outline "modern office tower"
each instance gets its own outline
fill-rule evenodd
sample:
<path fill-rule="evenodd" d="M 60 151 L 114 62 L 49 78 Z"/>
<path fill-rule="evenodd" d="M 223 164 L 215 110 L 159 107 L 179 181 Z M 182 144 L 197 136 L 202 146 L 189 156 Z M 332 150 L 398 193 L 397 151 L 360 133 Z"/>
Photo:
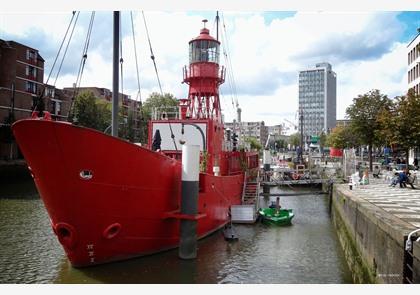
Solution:
<path fill-rule="evenodd" d="M 409 43 L 407 47 L 408 69 L 408 89 L 414 89 L 418 95 L 420 92 L 420 57 L 419 59 L 420 53 L 420 27 L 418 33 L 414 39 Z"/>
<path fill-rule="evenodd" d="M 408 75 L 408 87 L 407 91 L 412 88 L 418 94 L 420 94 L 420 28 L 418 28 L 416 36 L 413 39 L 407 46 L 407 55 L 408 67 L 407 71 Z M 420 159 L 420 147 L 413 148 L 415 149 L 410 149 L 409 154 L 409 163 L 412 164 L 415 158 Z"/>
<path fill-rule="evenodd" d="M 309 143 L 312 136 L 319 136 L 322 132 L 327 133 L 336 125 L 336 73 L 332 71 L 331 65 L 328 63 L 318 63 L 315 67 L 305 70 L 299 72 L 299 131 L 300 133 L 302 121 L 303 121 L 303 138 L 305 143 Z"/>

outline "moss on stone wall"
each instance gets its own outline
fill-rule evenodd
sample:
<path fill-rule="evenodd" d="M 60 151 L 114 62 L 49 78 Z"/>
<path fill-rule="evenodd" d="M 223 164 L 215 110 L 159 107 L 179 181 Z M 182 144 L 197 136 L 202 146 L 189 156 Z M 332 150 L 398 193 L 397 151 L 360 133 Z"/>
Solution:
<path fill-rule="evenodd" d="M 333 222 L 335 227 L 349 267 L 352 273 L 353 281 L 357 283 L 367 284 L 378 283 L 376 276 L 375 266 L 370 267 L 368 263 L 364 259 L 357 247 L 354 237 L 349 230 L 344 222 L 339 210 L 334 202 L 335 199 L 333 199 L 333 210 L 332 214 Z M 340 197 L 337 199 L 341 199 Z"/>

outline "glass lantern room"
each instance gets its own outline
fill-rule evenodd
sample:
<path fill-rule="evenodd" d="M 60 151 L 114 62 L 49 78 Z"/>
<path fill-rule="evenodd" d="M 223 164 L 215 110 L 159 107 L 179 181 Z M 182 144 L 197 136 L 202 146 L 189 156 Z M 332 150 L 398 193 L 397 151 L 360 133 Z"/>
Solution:
<path fill-rule="evenodd" d="M 190 63 L 201 62 L 208 62 L 219 63 L 219 43 L 214 40 L 195 40 L 190 43 L 189 48 L 189 59 Z"/>

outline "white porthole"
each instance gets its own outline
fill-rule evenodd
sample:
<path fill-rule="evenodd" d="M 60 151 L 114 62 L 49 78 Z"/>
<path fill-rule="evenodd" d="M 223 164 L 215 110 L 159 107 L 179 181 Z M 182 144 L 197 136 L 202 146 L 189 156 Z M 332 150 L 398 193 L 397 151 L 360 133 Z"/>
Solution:
<path fill-rule="evenodd" d="M 80 177 L 85 180 L 90 180 L 93 176 L 93 172 L 89 170 L 82 170 L 79 174 Z"/>

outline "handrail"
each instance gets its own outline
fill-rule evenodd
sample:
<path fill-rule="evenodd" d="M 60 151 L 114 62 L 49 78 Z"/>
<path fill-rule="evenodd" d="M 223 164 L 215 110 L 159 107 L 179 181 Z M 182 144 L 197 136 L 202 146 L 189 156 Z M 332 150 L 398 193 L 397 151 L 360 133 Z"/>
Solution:
<path fill-rule="evenodd" d="M 254 204 L 256 212 L 258 211 L 259 196 L 260 180 L 260 171 L 258 168 L 256 182 L 257 182 L 255 196 L 255 200 Z"/>
<path fill-rule="evenodd" d="M 411 251 L 412 249 L 412 244 L 411 237 L 414 233 L 419 232 L 420 232 L 420 228 L 417 229 L 411 232 L 410 233 L 407 238 L 407 239 L 405 247 L 406 252 L 407 251 Z M 416 242 L 420 241 L 420 236 L 416 241 Z"/>
<path fill-rule="evenodd" d="M 247 181 L 247 171 L 245 171 L 244 176 L 244 181 L 243 188 L 242 199 L 241 203 L 243 204 L 244 202 L 246 189 Z"/>

